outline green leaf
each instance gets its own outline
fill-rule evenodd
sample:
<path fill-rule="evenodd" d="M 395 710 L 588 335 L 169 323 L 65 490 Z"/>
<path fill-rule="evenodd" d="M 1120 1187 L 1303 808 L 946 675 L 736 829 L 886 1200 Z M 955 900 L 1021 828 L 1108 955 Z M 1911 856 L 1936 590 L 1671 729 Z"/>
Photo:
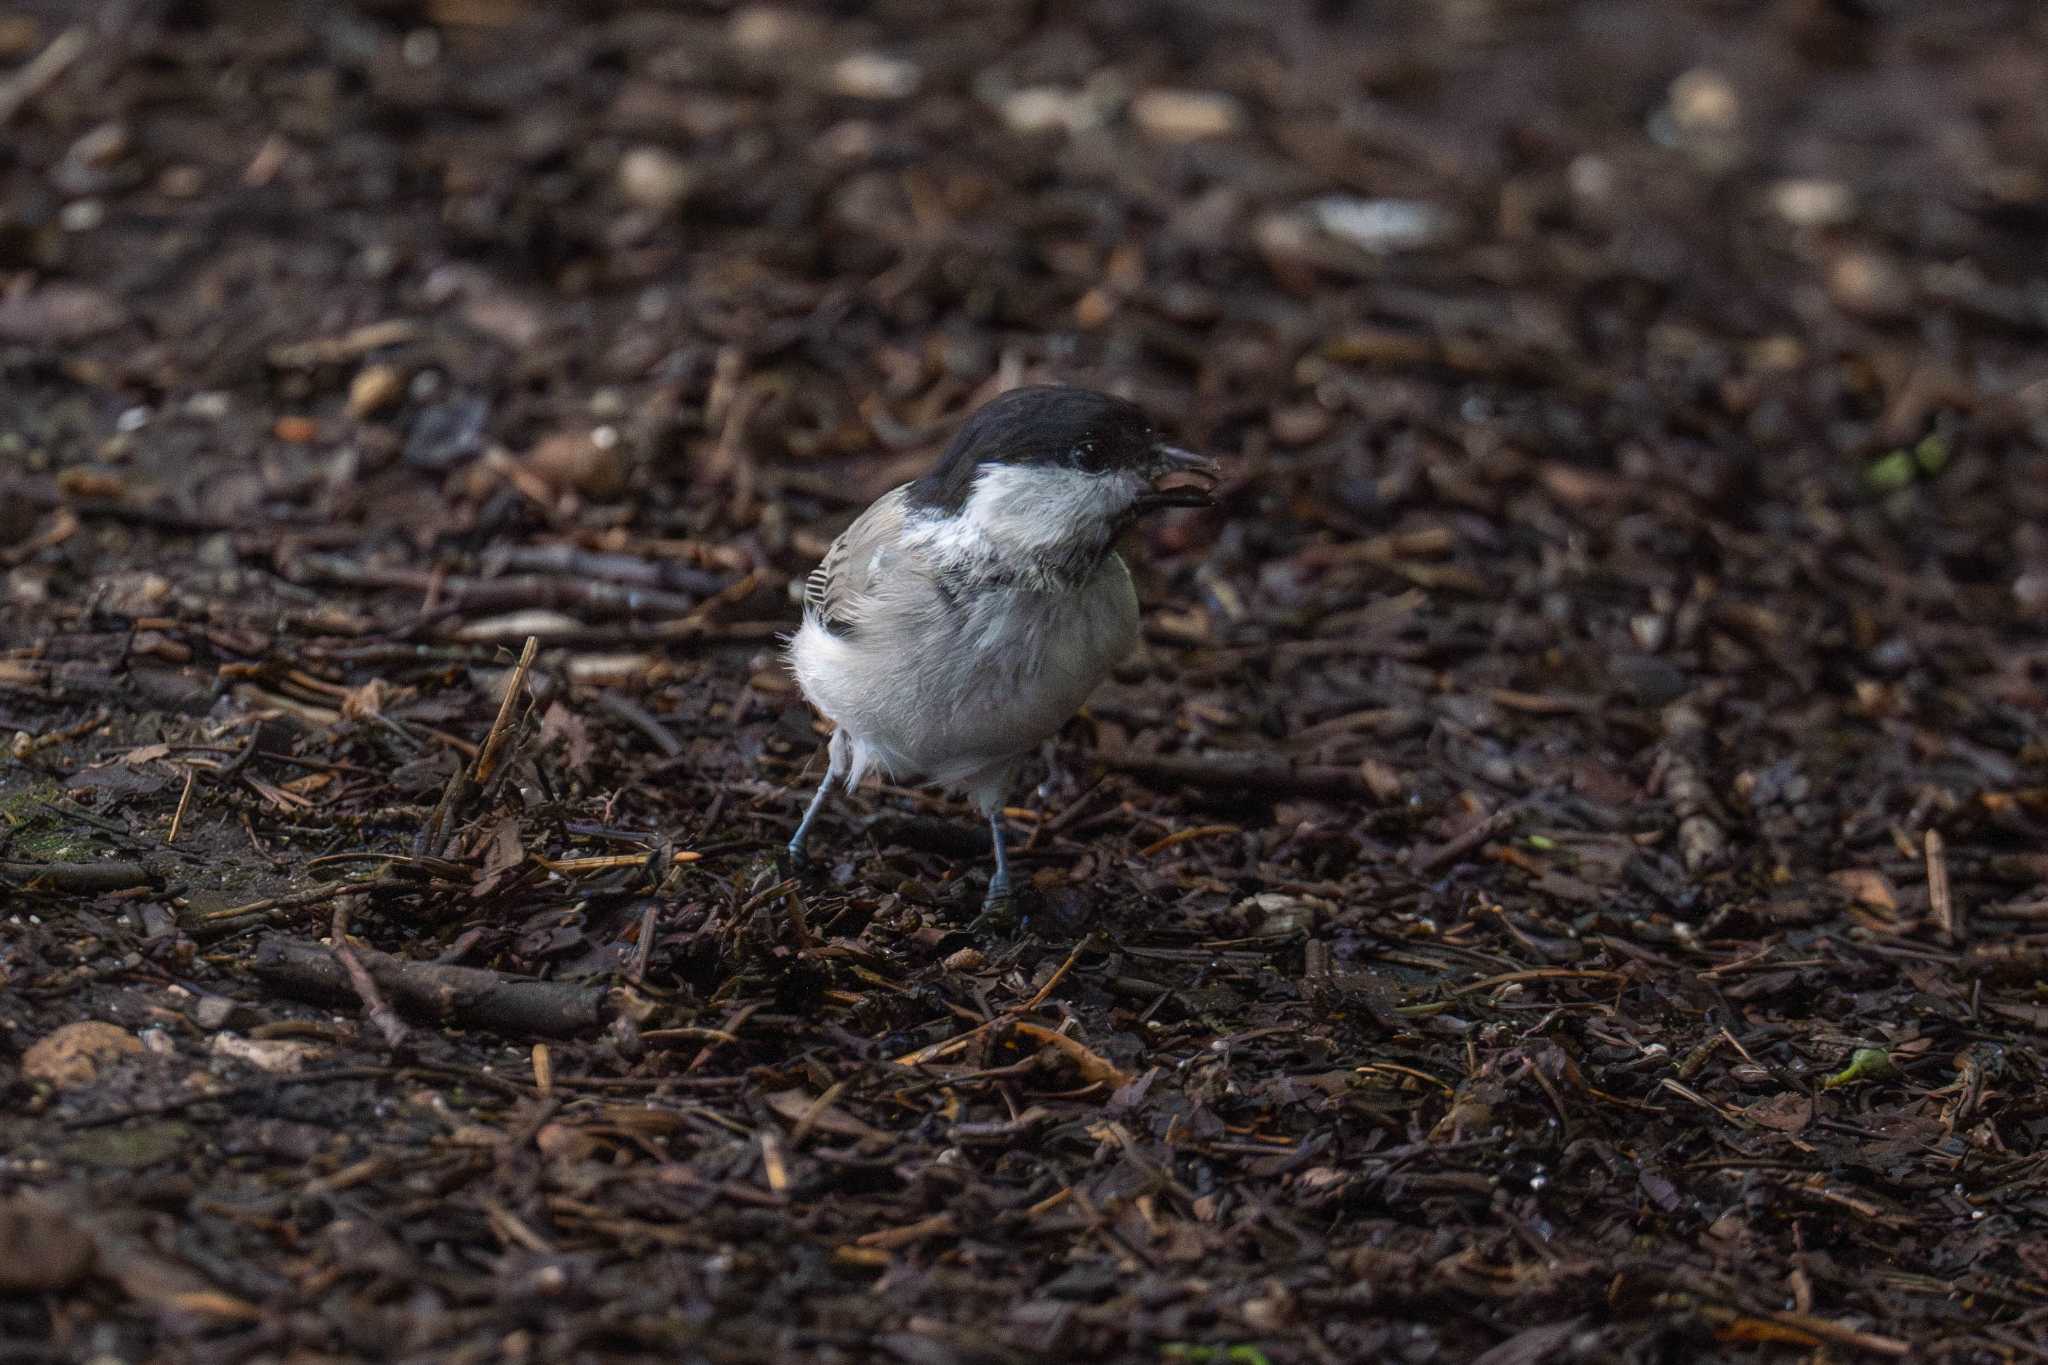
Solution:
<path fill-rule="evenodd" d="M 1916 469 L 1913 457 L 1905 448 L 1896 449 L 1873 461 L 1865 468 L 1865 480 L 1873 489 L 1883 492 L 1892 492 L 1910 485 L 1916 477 Z"/>
<path fill-rule="evenodd" d="M 1948 463 L 1950 452 L 1947 440 L 1937 433 L 1931 433 L 1914 446 L 1913 455 L 1921 471 L 1931 476 L 1939 473 Z"/>
<path fill-rule="evenodd" d="M 1271 1365 L 1270 1359 L 1260 1348 L 1250 1345 L 1236 1345 L 1225 1347 L 1184 1343 L 1165 1343 L 1161 1348 L 1162 1359 L 1185 1365 Z"/>
<path fill-rule="evenodd" d="M 1885 1048 L 1860 1048 L 1853 1051 L 1847 1068 L 1823 1081 L 1823 1090 L 1860 1081 L 1882 1079 L 1897 1075 L 1899 1071 Z"/>

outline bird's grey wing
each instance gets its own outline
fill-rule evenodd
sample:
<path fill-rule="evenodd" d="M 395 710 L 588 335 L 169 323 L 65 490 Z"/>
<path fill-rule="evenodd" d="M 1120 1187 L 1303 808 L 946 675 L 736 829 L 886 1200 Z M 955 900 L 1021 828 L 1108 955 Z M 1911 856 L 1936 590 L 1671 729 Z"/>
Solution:
<path fill-rule="evenodd" d="M 879 498 L 833 542 L 820 564 L 810 573 L 805 589 L 805 613 L 834 635 L 848 635 L 857 630 L 863 610 L 894 559 L 902 554 L 900 540 L 904 517 L 904 487 L 900 487 Z"/>

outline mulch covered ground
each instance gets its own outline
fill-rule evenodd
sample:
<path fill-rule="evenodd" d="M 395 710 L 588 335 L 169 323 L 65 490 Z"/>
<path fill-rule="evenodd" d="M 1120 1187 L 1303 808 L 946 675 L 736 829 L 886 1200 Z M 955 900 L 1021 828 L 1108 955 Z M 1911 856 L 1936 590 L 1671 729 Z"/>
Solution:
<path fill-rule="evenodd" d="M 2048 1357 L 2048 255 L 2048 18 L 2020 0 L 1361 4 L 547 5 L 535 0 L 360 0 L 332 5 L 40 0 L 0 15 L 0 770 L 0 1356 L 10 1360 L 1404 1361 L 2039 1360 Z M 1038 378 L 1116 387 L 1229 468 L 1220 508 L 1161 520 L 1134 547 L 1147 639 L 1020 795 L 1021 924 L 969 932 L 987 867 L 972 813 L 933 792 L 870 789 L 825 821 L 818 876 L 787 880 L 773 858 L 817 774 L 820 735 L 776 657 L 799 578 L 865 500 L 918 471 L 977 401 Z"/>

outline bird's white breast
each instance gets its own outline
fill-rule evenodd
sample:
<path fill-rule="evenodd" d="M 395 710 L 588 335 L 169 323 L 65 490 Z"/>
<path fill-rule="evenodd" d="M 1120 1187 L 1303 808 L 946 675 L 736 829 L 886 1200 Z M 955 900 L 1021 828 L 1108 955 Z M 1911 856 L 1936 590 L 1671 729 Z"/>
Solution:
<path fill-rule="evenodd" d="M 849 786 L 875 765 L 896 777 L 969 788 L 982 796 L 1005 779 L 1015 762 L 1055 732 L 1137 642 L 1139 610 L 1130 576 L 1120 557 L 1109 553 L 1082 584 L 1054 591 L 979 584 L 951 591 L 920 572 L 885 575 L 874 585 L 855 630 L 837 635 L 809 616 L 791 644 L 792 667 L 807 699 L 848 733 L 855 751 Z"/>

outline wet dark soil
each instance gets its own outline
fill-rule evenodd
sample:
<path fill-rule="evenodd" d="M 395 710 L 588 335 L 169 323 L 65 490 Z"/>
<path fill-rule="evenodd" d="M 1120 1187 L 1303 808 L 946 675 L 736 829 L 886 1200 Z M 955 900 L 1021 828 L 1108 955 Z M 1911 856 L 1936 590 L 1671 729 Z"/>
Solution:
<path fill-rule="evenodd" d="M 42 0 L 0 14 L 0 1018 L 0 1336 L 8 1360 L 1408 1361 L 2041 1360 L 2048 1345 L 2048 146 L 2048 18 L 2017 0 L 1361 4 L 547 5 L 535 0 L 364 0 L 334 4 Z M 1227 467 L 1218 508 L 1159 519 L 1129 549 L 1148 611 L 1144 647 L 1049 750 L 1017 810 L 1020 922 L 970 929 L 987 871 L 972 812 L 937 792 L 871 788 L 827 817 L 808 878 L 774 861 L 817 774 L 821 735 L 777 658 L 800 577 L 865 501 L 920 470 L 977 402 L 1038 379 L 1115 389 Z"/>

